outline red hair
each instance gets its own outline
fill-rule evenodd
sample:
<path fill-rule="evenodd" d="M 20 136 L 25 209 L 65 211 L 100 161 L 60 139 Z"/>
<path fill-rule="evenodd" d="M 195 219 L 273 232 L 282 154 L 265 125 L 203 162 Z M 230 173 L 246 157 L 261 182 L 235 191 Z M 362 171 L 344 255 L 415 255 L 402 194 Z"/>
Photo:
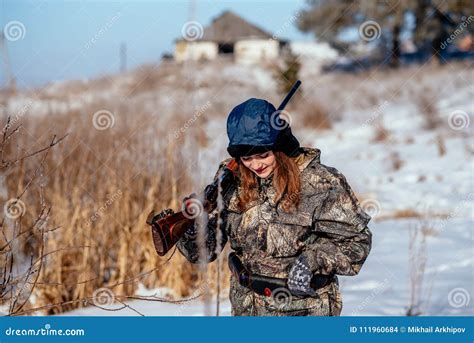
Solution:
<path fill-rule="evenodd" d="M 297 164 L 294 159 L 279 151 L 274 151 L 276 166 L 272 178 L 272 182 L 276 192 L 274 202 L 277 203 L 281 202 L 281 208 L 288 213 L 292 213 L 298 206 L 300 199 L 300 171 Z M 259 196 L 257 176 L 237 158 L 241 186 L 241 190 L 238 197 L 238 206 L 241 211 L 245 211 L 249 202 L 256 200 Z"/>

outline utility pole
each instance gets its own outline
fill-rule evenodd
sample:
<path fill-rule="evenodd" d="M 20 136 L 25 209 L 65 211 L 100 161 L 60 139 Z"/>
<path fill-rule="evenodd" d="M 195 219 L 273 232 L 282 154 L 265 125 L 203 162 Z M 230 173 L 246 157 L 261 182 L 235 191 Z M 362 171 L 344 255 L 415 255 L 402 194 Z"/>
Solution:
<path fill-rule="evenodd" d="M 122 42 L 120 48 L 120 72 L 122 73 L 126 72 L 127 66 L 127 50 L 126 43 Z"/>

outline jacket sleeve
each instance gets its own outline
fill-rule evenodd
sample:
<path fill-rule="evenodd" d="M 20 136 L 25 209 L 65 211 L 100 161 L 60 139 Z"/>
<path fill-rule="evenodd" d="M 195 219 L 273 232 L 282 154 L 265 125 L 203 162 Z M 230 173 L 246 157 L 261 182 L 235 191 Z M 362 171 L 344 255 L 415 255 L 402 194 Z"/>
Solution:
<path fill-rule="evenodd" d="M 313 273 L 327 275 L 331 274 L 348 275 L 357 275 L 371 250 L 372 235 L 367 225 L 371 218 L 360 206 L 358 201 L 343 175 L 334 168 L 330 168 L 334 176 L 326 198 L 322 201 L 322 206 L 315 209 L 313 216 L 313 223 L 312 228 L 314 233 L 302 253 L 306 258 Z"/>
<path fill-rule="evenodd" d="M 195 221 L 194 227 L 187 230 L 183 236 L 177 241 L 177 247 L 181 254 L 191 263 L 199 263 L 202 261 L 202 257 L 205 257 L 205 263 L 209 263 L 215 260 L 223 249 L 228 239 L 225 227 L 226 227 L 227 217 L 228 212 L 226 208 L 222 209 L 219 214 L 219 210 L 217 207 L 208 215 L 204 210 L 202 215 L 207 216 L 207 220 L 202 221 L 208 225 L 204 226 L 198 225 L 198 220 Z M 214 181 L 225 166 L 228 160 L 224 160 L 220 165 L 214 177 Z M 197 231 L 202 229 L 204 230 L 203 241 L 203 246 L 200 250 L 199 243 L 199 239 L 201 239 Z M 205 256 L 200 256 L 201 254 Z"/>

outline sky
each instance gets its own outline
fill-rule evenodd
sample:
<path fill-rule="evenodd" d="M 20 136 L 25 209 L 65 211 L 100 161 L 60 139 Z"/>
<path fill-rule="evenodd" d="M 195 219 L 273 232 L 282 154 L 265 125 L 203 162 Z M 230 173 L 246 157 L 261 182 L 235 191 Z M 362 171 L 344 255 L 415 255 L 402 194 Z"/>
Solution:
<path fill-rule="evenodd" d="M 93 78 L 118 72 L 120 67 L 120 45 L 126 42 L 127 50 L 127 68 L 131 69 L 141 64 L 158 62 L 164 52 L 173 52 L 174 40 L 181 37 L 182 26 L 191 19 L 190 0 L 121 1 L 21 0 L 0 0 L 0 26 L 9 37 L 6 42 L 11 67 L 19 88 L 30 88 L 40 86 L 58 80 Z M 297 13 L 307 6 L 304 0 L 265 0 L 255 1 L 243 0 L 237 1 L 195 0 L 194 20 L 205 26 L 225 10 L 230 10 L 271 33 L 279 33 L 283 38 L 308 41 L 314 38 L 310 35 L 299 32 L 293 23 Z M 0 87 L 5 85 L 5 72 L 3 63 L 0 63 Z"/>

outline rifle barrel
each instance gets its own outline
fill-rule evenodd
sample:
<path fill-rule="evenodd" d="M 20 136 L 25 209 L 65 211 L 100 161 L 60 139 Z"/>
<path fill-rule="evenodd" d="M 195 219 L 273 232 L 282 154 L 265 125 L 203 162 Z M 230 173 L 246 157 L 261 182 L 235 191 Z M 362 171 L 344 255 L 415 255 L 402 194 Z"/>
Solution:
<path fill-rule="evenodd" d="M 285 108 L 287 104 L 290 100 L 301 84 L 301 80 L 297 80 L 278 108 L 277 111 L 281 111 Z"/>

